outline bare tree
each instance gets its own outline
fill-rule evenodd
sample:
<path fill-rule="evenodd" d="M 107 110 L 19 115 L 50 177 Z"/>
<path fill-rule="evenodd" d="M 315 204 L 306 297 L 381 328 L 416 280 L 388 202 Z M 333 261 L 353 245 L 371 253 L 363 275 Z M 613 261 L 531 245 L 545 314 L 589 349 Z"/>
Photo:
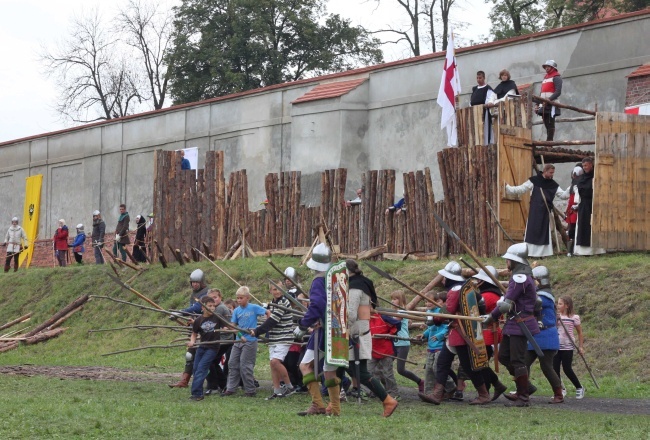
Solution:
<path fill-rule="evenodd" d="M 164 60 L 166 54 L 170 44 L 173 27 L 173 17 L 170 10 L 161 11 L 158 3 L 149 2 L 140 0 L 129 0 L 128 4 L 120 11 L 116 19 L 118 28 L 117 32 L 126 32 L 125 42 L 139 53 L 141 62 L 145 73 L 150 96 L 146 97 L 152 100 L 154 109 L 161 109 L 164 105 L 168 90 L 168 84 L 170 71 Z"/>
<path fill-rule="evenodd" d="M 409 24 L 407 28 L 396 28 L 392 26 L 374 31 L 374 33 L 389 33 L 397 35 L 396 39 L 388 42 L 391 43 L 399 43 L 404 41 L 408 44 L 413 56 L 418 56 L 427 51 L 424 43 L 429 43 L 432 52 L 436 52 L 437 48 L 437 42 L 440 38 L 442 42 L 442 50 L 446 50 L 448 35 L 448 29 L 450 21 L 450 12 L 457 0 L 439 0 L 372 0 L 377 4 L 386 3 L 390 2 L 399 4 L 406 14 Z M 442 32 L 436 32 L 436 26 L 442 23 Z M 439 4 L 440 11 L 438 16 L 436 5 Z"/>
<path fill-rule="evenodd" d="M 101 16 L 95 11 L 85 16 L 75 17 L 72 21 L 68 37 L 53 51 L 43 50 L 41 57 L 48 71 L 48 75 L 55 76 L 60 89 L 60 97 L 56 107 L 59 113 L 75 122 L 91 122 L 125 116 L 133 112 L 134 104 L 142 102 L 142 96 L 139 91 L 139 77 L 131 67 L 129 58 L 121 54 L 117 47 L 118 42 L 102 24 Z"/>
<path fill-rule="evenodd" d="M 420 18 L 424 13 L 426 9 L 422 11 L 421 7 L 425 0 L 389 0 L 393 2 L 397 2 L 407 15 L 410 23 L 406 29 L 400 28 L 395 28 L 390 25 L 386 28 L 375 31 L 372 33 L 386 33 L 395 34 L 398 38 L 388 42 L 396 44 L 406 40 L 408 44 L 413 56 L 417 56 L 421 55 L 420 42 Z M 381 4 L 381 0 L 374 0 L 377 4 Z M 382 0 L 385 2 L 388 0 Z"/>

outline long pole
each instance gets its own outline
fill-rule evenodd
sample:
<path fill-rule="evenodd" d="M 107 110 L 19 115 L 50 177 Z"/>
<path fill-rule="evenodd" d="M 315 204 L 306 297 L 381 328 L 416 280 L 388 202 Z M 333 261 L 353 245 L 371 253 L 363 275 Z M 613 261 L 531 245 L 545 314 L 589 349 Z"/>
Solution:
<path fill-rule="evenodd" d="M 584 356 L 579 350 L 574 340 L 569 333 L 567 328 L 561 318 L 560 317 L 559 321 L 565 331 L 565 333 L 576 350 L 582 359 L 584 363 L 586 368 L 590 375 L 592 380 L 594 383 L 597 389 L 599 389 L 599 385 L 593 373 Z"/>

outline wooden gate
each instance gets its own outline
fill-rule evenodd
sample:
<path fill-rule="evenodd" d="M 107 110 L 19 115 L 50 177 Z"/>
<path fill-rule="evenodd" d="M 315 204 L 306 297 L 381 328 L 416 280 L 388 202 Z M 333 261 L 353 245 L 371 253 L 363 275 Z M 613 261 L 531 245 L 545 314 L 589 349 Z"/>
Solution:
<path fill-rule="evenodd" d="M 505 184 L 516 185 L 522 184 L 531 176 L 533 157 L 532 148 L 525 146 L 524 143 L 529 143 L 531 138 L 531 130 L 526 128 L 507 126 L 499 124 L 498 129 L 498 140 L 497 159 L 498 167 L 497 184 L 499 205 L 497 209 L 500 223 L 514 241 L 523 241 L 528 214 L 530 197 L 527 193 L 520 196 L 511 196 L 505 194 Z M 498 253 L 502 253 L 512 244 L 503 233 L 499 230 L 497 245 Z"/>
<path fill-rule="evenodd" d="M 650 177 L 650 116 L 644 116 L 603 112 L 596 115 L 596 135 L 594 189 L 592 223 L 592 246 L 604 248 L 609 251 L 622 250 L 628 251 L 641 250 L 650 250 Z"/>

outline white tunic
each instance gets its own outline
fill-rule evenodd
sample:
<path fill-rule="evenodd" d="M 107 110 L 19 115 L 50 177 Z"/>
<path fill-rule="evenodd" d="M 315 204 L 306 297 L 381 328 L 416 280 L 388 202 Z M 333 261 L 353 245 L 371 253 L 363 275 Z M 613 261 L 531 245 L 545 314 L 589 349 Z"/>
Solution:
<path fill-rule="evenodd" d="M 5 243 L 8 243 L 7 249 L 7 253 L 11 253 L 20 252 L 21 248 L 21 240 L 26 246 L 27 237 L 25 232 L 22 227 L 11 225 L 8 230 L 5 237 Z"/>

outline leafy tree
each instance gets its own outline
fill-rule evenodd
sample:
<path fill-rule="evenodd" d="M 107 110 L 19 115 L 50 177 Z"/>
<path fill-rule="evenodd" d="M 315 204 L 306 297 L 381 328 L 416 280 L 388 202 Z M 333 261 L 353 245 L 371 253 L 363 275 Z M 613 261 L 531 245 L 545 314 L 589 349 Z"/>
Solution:
<path fill-rule="evenodd" d="M 314 75 L 345 70 L 382 61 L 379 41 L 369 36 L 363 28 L 350 26 L 350 21 L 333 14 L 326 14 L 323 0 L 183 0 L 181 5 L 175 8 L 173 43 L 167 61 L 173 68 L 171 74 L 171 92 L 176 103 L 192 102 L 226 94 L 292 81 Z"/>
<path fill-rule="evenodd" d="M 539 4 L 541 0 L 485 0 L 486 3 L 491 2 L 495 5 L 489 15 L 492 25 L 491 31 L 496 40 L 503 39 L 535 32 L 542 30 L 542 24 L 543 10 Z"/>

